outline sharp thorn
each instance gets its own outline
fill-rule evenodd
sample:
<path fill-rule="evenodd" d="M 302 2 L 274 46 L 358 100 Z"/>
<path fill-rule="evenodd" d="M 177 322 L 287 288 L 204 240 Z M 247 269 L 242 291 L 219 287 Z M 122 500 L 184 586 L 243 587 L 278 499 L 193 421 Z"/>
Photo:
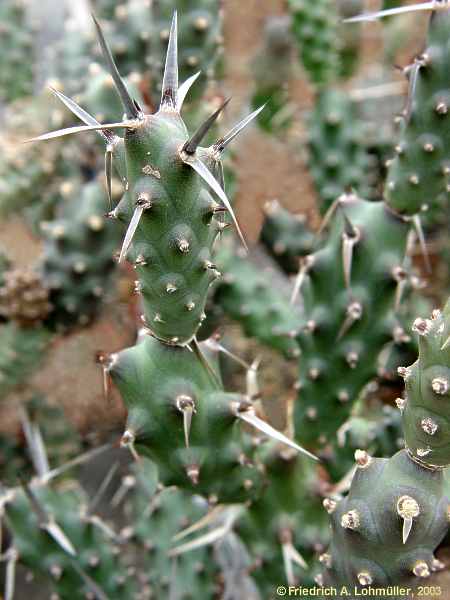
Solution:
<path fill-rule="evenodd" d="M 72 560 L 72 565 L 74 569 L 79 575 L 83 579 L 87 586 L 93 592 L 95 596 L 95 600 L 110 600 L 110 599 L 94 580 L 85 572 L 83 568 L 79 566 L 79 564 Z"/>
<path fill-rule="evenodd" d="M 412 219 L 418 238 L 419 243 L 427 272 L 430 273 L 432 271 L 425 239 L 424 233 L 420 219 L 420 217 L 417 213 Z"/>
<path fill-rule="evenodd" d="M 242 366 L 247 370 L 251 369 L 252 367 L 251 365 L 229 350 L 213 337 L 211 337 L 203 343 L 209 346 L 213 351 L 220 352 L 227 356 Z"/>
<path fill-rule="evenodd" d="M 142 114 L 137 110 L 136 106 L 127 89 L 123 80 L 120 75 L 100 25 L 95 16 L 92 14 L 102 52 L 108 69 L 113 80 L 118 94 L 120 98 L 128 118 L 132 119 L 136 119 L 140 118 Z"/>
<path fill-rule="evenodd" d="M 408 539 L 412 528 L 413 522 L 413 518 L 405 518 L 403 519 L 402 538 L 403 544 L 407 544 L 406 543 Z"/>
<path fill-rule="evenodd" d="M 166 108 L 177 109 L 178 101 L 178 60 L 177 37 L 177 11 L 174 11 L 171 25 L 170 34 L 166 57 L 161 96 L 160 109 L 162 110 Z"/>
<path fill-rule="evenodd" d="M 77 552 L 69 539 L 61 528 L 51 516 L 49 522 L 44 524 L 41 526 L 60 547 L 68 554 L 72 556 L 76 556 Z"/>
<path fill-rule="evenodd" d="M 125 258 L 130 246 L 138 226 L 144 210 L 144 206 L 137 205 L 134 211 L 125 235 L 120 253 L 119 260 L 119 264 L 123 262 Z"/>
<path fill-rule="evenodd" d="M 113 153 L 111 147 L 107 146 L 105 154 L 105 172 L 107 192 L 108 197 L 109 209 L 111 212 L 112 208 L 112 169 Z"/>
<path fill-rule="evenodd" d="M 50 471 L 44 476 L 39 479 L 43 483 L 48 483 L 49 481 L 62 474 L 71 468 L 86 463 L 94 457 L 111 448 L 111 444 L 106 444 L 102 446 L 91 450 L 69 461 L 63 465 Z"/>
<path fill-rule="evenodd" d="M 190 89 L 195 82 L 198 78 L 201 73 L 200 71 L 190 77 L 179 87 L 177 97 L 177 102 L 176 109 L 179 113 L 181 111 L 184 101 Z"/>
<path fill-rule="evenodd" d="M 376 12 L 363 14 L 345 19 L 342 21 L 345 23 L 352 23 L 368 21 L 375 21 L 381 18 L 394 15 L 411 12 L 430 10 L 436 10 L 443 7 L 447 2 L 442 3 L 440 0 L 432 0 L 430 1 L 410 6 L 396 7 Z"/>
<path fill-rule="evenodd" d="M 107 473 L 100 486 L 92 499 L 89 504 L 87 511 L 89 513 L 93 513 L 96 507 L 104 495 L 107 489 L 118 469 L 120 463 L 116 462 L 110 467 Z"/>
<path fill-rule="evenodd" d="M 224 101 L 220 107 L 201 124 L 195 132 L 186 142 L 183 147 L 183 151 L 190 155 L 195 154 L 197 148 L 200 144 L 220 114 L 231 100 L 231 98 L 229 98 Z"/>
<path fill-rule="evenodd" d="M 94 125 L 74 126 L 47 133 L 24 141 L 24 143 L 30 143 L 40 141 L 44 141 L 87 131 L 98 131 L 122 128 L 128 128 L 132 129 L 136 127 L 136 121 L 122 121 L 124 122 L 117 123 Z"/>
<path fill-rule="evenodd" d="M 31 421 L 24 406 L 21 411 L 21 421 L 22 427 L 30 453 L 34 468 L 39 478 L 44 476 L 50 471 L 49 466 L 48 459 L 40 429 L 38 424 Z"/>
<path fill-rule="evenodd" d="M 299 265 L 300 264 L 298 273 L 296 277 L 293 289 L 290 300 L 290 305 L 294 305 L 299 295 L 306 275 L 310 269 L 312 265 L 312 255 L 301 257 Z"/>
<path fill-rule="evenodd" d="M 185 157 L 183 160 L 192 167 L 205 182 L 217 195 L 221 199 L 232 219 L 240 239 L 246 251 L 248 251 L 248 248 L 244 238 L 240 227 L 231 205 L 224 191 L 220 185 L 203 162 L 198 157 L 189 155 L 184 155 Z"/>
<path fill-rule="evenodd" d="M 176 547 L 172 549 L 168 552 L 168 557 L 174 557 L 191 551 L 214 543 L 223 538 L 229 532 L 229 528 L 225 526 L 221 526 L 214 529 L 196 539 Z"/>
<path fill-rule="evenodd" d="M 216 505 L 213 509 L 209 511 L 206 515 L 190 526 L 183 530 L 178 533 L 172 537 L 172 541 L 178 541 L 191 534 L 207 526 L 216 521 L 220 515 L 224 512 L 225 508 L 223 505 Z"/>
<path fill-rule="evenodd" d="M 101 124 L 91 115 L 81 107 L 72 99 L 66 96 L 62 93 L 50 86 L 49 87 L 52 92 L 60 101 L 64 103 L 67 108 L 76 116 L 87 125 L 96 126 L 101 126 Z M 114 133 L 111 131 L 106 130 L 97 132 L 107 141 L 112 141 L 114 137 Z"/>
<path fill-rule="evenodd" d="M 8 549 L 7 556 L 7 561 L 5 577 L 5 583 L 4 600 L 13 600 L 14 596 L 15 589 L 16 573 L 16 566 L 18 559 L 18 554 L 17 550 L 13 547 Z"/>
<path fill-rule="evenodd" d="M 261 111 L 265 108 L 266 104 L 265 104 L 259 108 L 246 117 L 234 126 L 226 135 L 218 139 L 213 146 L 213 150 L 220 153 L 224 151 L 224 150 L 233 139 L 255 118 L 258 116 Z"/>
<path fill-rule="evenodd" d="M 257 417 L 253 409 L 248 409 L 243 411 L 238 409 L 236 412 L 236 416 L 269 437 L 278 441 L 317 461 L 319 460 L 317 457 L 288 438 L 283 434 L 264 421 Z"/>
<path fill-rule="evenodd" d="M 213 380 L 216 385 L 221 386 L 219 377 L 203 353 L 197 340 L 195 336 L 192 341 L 192 350 Z"/>

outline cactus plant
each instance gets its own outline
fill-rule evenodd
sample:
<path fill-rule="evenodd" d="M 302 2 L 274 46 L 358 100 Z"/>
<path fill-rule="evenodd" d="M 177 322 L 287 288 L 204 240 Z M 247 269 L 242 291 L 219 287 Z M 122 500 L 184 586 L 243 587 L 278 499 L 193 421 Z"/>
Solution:
<path fill-rule="evenodd" d="M 362 450 L 356 453 L 357 470 L 347 497 L 339 502 L 329 501 L 328 509 L 332 516 L 333 539 L 327 556 L 325 576 L 320 577 L 321 583 L 355 583 L 355 591 L 369 585 L 378 587 L 405 582 L 415 587 L 434 571 L 442 569 L 444 565 L 432 555 L 447 531 L 449 500 L 445 494 L 443 470 L 449 463 L 445 400 L 448 391 L 450 351 L 448 342 L 450 334 L 450 302 L 442 311 L 434 310 L 430 318 L 416 318 L 412 328 L 419 336 L 419 359 L 410 367 L 403 367 L 401 372 L 406 384 L 406 396 L 396 401 L 401 412 L 406 447 L 389 459 L 374 459 Z M 373 494 L 375 480 L 377 493 Z"/>
<path fill-rule="evenodd" d="M 402 120 L 400 138 L 396 147 L 396 155 L 390 164 L 386 181 L 385 194 L 386 200 L 393 209 L 403 214 L 412 215 L 419 213 L 427 204 L 431 211 L 440 206 L 445 209 L 448 204 L 448 140 L 445 133 L 448 108 L 447 77 L 447 66 L 449 58 L 447 44 L 447 36 L 450 19 L 450 11 L 440 11 L 432 14 L 429 28 L 427 49 L 406 70 L 408 74 L 410 87 L 408 100 Z"/>

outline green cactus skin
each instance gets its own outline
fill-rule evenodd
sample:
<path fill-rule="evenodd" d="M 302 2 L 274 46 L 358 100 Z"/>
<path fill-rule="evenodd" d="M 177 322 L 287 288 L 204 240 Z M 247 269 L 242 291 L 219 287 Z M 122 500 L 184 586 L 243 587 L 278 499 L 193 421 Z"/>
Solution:
<path fill-rule="evenodd" d="M 185 600 L 200 598 L 210 599 L 217 597 L 219 568 L 214 559 L 212 546 L 208 546 L 171 558 L 168 553 L 178 543 L 173 539 L 176 534 L 203 518 L 208 513 L 208 503 L 202 498 L 173 487 L 156 492 L 156 483 L 152 471 L 152 464 L 144 457 L 141 463 L 134 471 L 135 488 L 131 493 L 126 509 L 132 524 L 132 539 L 142 547 L 145 562 L 143 566 L 150 587 L 155 597 L 164 597 L 170 589 L 172 593 L 176 593 L 178 598 Z M 176 568 L 176 579 L 171 579 L 170 575 Z M 178 544 L 183 544 L 186 540 L 180 540 Z"/>
<path fill-rule="evenodd" d="M 395 299 L 399 278 L 403 278 L 403 266 L 409 225 L 391 212 L 383 203 L 363 201 L 354 196 L 344 196 L 338 203 L 329 234 L 322 248 L 314 254 L 304 258 L 304 282 L 302 288 L 304 307 L 304 324 L 297 338 L 301 351 L 299 363 L 298 400 L 295 404 L 294 415 L 296 438 L 308 444 L 332 443 L 337 430 L 350 414 L 352 406 L 364 386 L 376 376 L 376 358 L 386 343 L 393 339 L 402 339 L 404 335 L 395 312 Z M 344 269 L 346 253 L 352 254 L 351 269 Z"/>
<path fill-rule="evenodd" d="M 252 96 L 251 105 L 254 110 L 266 103 L 265 110 L 261 112 L 258 118 L 258 123 L 262 129 L 268 132 L 280 132 L 287 128 L 292 120 L 292 116 L 287 109 L 288 95 L 287 84 L 292 75 L 292 41 L 290 33 L 290 21 L 288 16 L 268 18 L 265 24 L 263 36 L 263 42 L 252 65 L 252 71 L 254 78 L 254 92 Z"/>
<path fill-rule="evenodd" d="M 93 584 L 99 587 L 106 598 L 133 598 L 136 591 L 136 584 L 127 574 L 127 570 L 121 563 L 111 539 L 100 526 L 95 523 L 94 516 L 85 514 L 88 505 L 86 496 L 78 486 L 72 484 L 66 488 L 32 487 L 32 493 L 48 515 L 53 519 L 63 532 L 76 552 L 75 556 L 64 550 L 47 532 L 40 522 L 25 493 L 20 490 L 14 490 L 8 497 L 6 505 L 6 522 L 14 538 L 14 546 L 18 552 L 19 560 L 35 574 L 50 581 L 61 600 L 83 600 L 93 594 L 93 589 L 82 576 L 80 569 L 89 577 Z"/>
<path fill-rule="evenodd" d="M 449 424 L 447 403 L 450 395 L 450 304 L 449 301 L 443 311 L 433 311 L 431 319 L 418 318 L 414 321 L 413 328 L 419 335 L 419 358 L 412 366 L 399 370 L 405 380 L 406 396 L 398 401 L 401 411 L 407 449 L 413 459 L 428 468 L 444 468 L 450 465 L 450 443 L 448 439 Z"/>
<path fill-rule="evenodd" d="M 43 281 L 50 290 L 50 299 L 53 309 L 46 324 L 52 328 L 65 329 L 79 325 L 86 325 L 98 314 L 101 304 L 110 285 L 115 266 L 113 256 L 120 244 L 120 233 L 116 227 L 104 217 L 107 202 L 105 191 L 97 180 L 83 186 L 73 194 L 72 202 L 64 204 L 62 217 L 44 225 L 43 229 L 46 239 L 41 267 Z"/>
<path fill-rule="evenodd" d="M 371 198 L 370 180 L 371 160 L 365 146 L 365 133 L 363 124 L 357 117 L 356 110 L 347 94 L 335 89 L 321 91 L 315 106 L 308 119 L 308 131 L 309 161 L 310 171 L 316 188 L 320 212 L 324 214 L 335 200 L 343 193 L 352 190 L 362 197 Z"/>
<path fill-rule="evenodd" d="M 146 324 L 156 337 L 167 343 L 179 344 L 188 343 L 195 335 L 202 322 L 208 289 L 219 275 L 212 261 L 212 246 L 222 226 L 214 217 L 216 203 L 200 177 L 180 159 L 179 151 L 188 138 L 185 126 L 180 116 L 176 112 L 161 111 L 155 115 L 146 116 L 138 130 L 127 132 L 125 138 L 128 190 L 114 212 L 120 220 L 129 221 L 138 203 L 144 203 L 145 208 L 128 254 L 128 260 L 136 264 L 136 271 L 139 278 Z"/>
<path fill-rule="evenodd" d="M 443 472 L 424 468 L 412 461 L 406 450 L 402 450 L 389 459 L 370 458 L 365 452 L 357 455 L 358 465 L 348 496 L 338 502 L 328 499 L 324 504 L 331 515 L 332 533 L 332 544 L 320 561 L 327 567 L 317 581 L 326 585 L 345 585 L 349 587 L 351 599 L 360 597 L 365 587 L 384 588 L 389 585 L 407 584 L 413 586 L 420 584 L 434 571 L 443 568 L 443 564 L 434 558 L 433 553 L 448 529 L 449 500 L 444 494 Z M 412 517 L 412 527 L 404 544 L 404 517 Z M 358 590 L 359 596 L 354 595 L 353 586 Z M 393 598 L 399 600 L 400 596 L 393 594 Z"/>
<path fill-rule="evenodd" d="M 31 95 L 33 90 L 33 74 L 32 69 L 33 61 L 30 55 L 32 51 L 32 31 L 27 24 L 23 0 L 3 0 L 0 7 L 0 33 L 2 40 L 2 50 L 0 64 L 0 99 L 5 102 L 10 102 L 25 96 Z"/>
<path fill-rule="evenodd" d="M 12 322 L 0 325 L 0 400 L 4 399 L 13 389 L 22 384 L 40 367 L 45 354 L 45 350 L 50 342 L 52 336 L 48 330 L 42 327 L 38 327 L 23 329 Z"/>
<path fill-rule="evenodd" d="M 305 568 L 292 562 L 293 572 L 297 582 L 307 585 L 314 585 L 309 567 L 318 548 L 324 549 L 329 541 L 327 516 L 320 507 L 320 482 L 315 465 L 292 452 L 281 448 L 276 443 L 262 443 L 258 451 L 259 458 L 264 467 L 267 484 L 262 495 L 249 507 L 237 523 L 236 530 L 248 547 L 254 559 L 255 566 L 252 573 L 264 598 L 275 598 L 274 591 L 278 582 L 295 584 L 287 581 L 283 550 L 293 546 L 306 562 Z"/>
<path fill-rule="evenodd" d="M 304 256 L 312 252 L 315 241 L 315 233 L 309 229 L 305 215 L 301 214 L 294 214 L 280 205 L 275 199 L 264 206 L 265 217 L 261 233 L 261 242 L 283 270 L 286 274 L 293 274 L 298 272 L 300 257 Z"/>
<path fill-rule="evenodd" d="M 299 351 L 295 337 L 301 323 L 301 317 L 300 312 L 289 304 L 289 284 L 272 269 L 263 270 L 258 266 L 229 248 L 222 247 L 218 256 L 218 263 L 226 274 L 220 284 L 214 297 L 216 303 L 220 305 L 226 314 L 241 324 L 246 334 L 255 338 L 265 345 L 283 354 L 288 358 L 298 357 Z M 278 275 L 278 285 L 274 287 L 274 282 Z M 283 285 L 285 289 L 283 294 Z"/>
<path fill-rule="evenodd" d="M 384 192 L 386 200 L 393 209 L 400 213 L 411 215 L 418 213 L 426 204 L 431 209 L 441 201 L 448 205 L 448 194 L 450 159 L 450 141 L 448 119 L 450 100 L 448 88 L 448 67 L 450 59 L 450 50 L 447 45 L 450 22 L 450 10 L 435 12 L 431 17 L 428 38 L 428 45 L 425 51 L 413 64 L 409 73 L 410 83 L 409 96 L 395 157 L 390 163 Z"/>
<path fill-rule="evenodd" d="M 223 393 L 217 379 L 190 349 L 165 345 L 147 335 L 138 345 L 111 356 L 108 370 L 128 409 L 128 417 L 123 443 L 136 441 L 136 449 L 148 455 L 158 467 L 160 481 L 165 485 L 175 485 L 195 493 L 213 494 L 221 501 L 237 502 L 256 496 L 261 488 L 261 475 L 254 465 L 246 461 L 242 465 L 242 457 L 251 456 L 253 452 L 250 436 L 246 436 L 239 428 L 233 408 L 242 402 L 242 396 Z M 182 413 L 191 409 L 192 419 L 188 447 L 186 444 Z"/>
<path fill-rule="evenodd" d="M 219 0 L 154 0 L 152 9 L 153 25 L 151 41 L 151 66 L 155 97 L 158 98 L 161 92 L 162 75 L 169 36 L 171 17 L 176 8 L 179 13 L 179 36 L 181 49 L 179 58 L 180 80 L 183 81 L 201 70 L 201 74 L 189 96 L 188 102 L 192 103 L 201 99 L 205 92 L 209 80 L 220 77 L 222 70 L 222 55 L 223 51 L 222 26 L 222 15 Z"/>
<path fill-rule="evenodd" d="M 288 4 L 292 19 L 292 27 L 293 35 L 299 49 L 300 59 L 312 83 L 318 87 L 325 86 L 336 78 L 339 70 L 339 53 L 338 16 L 335 2 L 331 0 L 320 0 L 313 2 L 306 0 L 289 0 Z"/>

